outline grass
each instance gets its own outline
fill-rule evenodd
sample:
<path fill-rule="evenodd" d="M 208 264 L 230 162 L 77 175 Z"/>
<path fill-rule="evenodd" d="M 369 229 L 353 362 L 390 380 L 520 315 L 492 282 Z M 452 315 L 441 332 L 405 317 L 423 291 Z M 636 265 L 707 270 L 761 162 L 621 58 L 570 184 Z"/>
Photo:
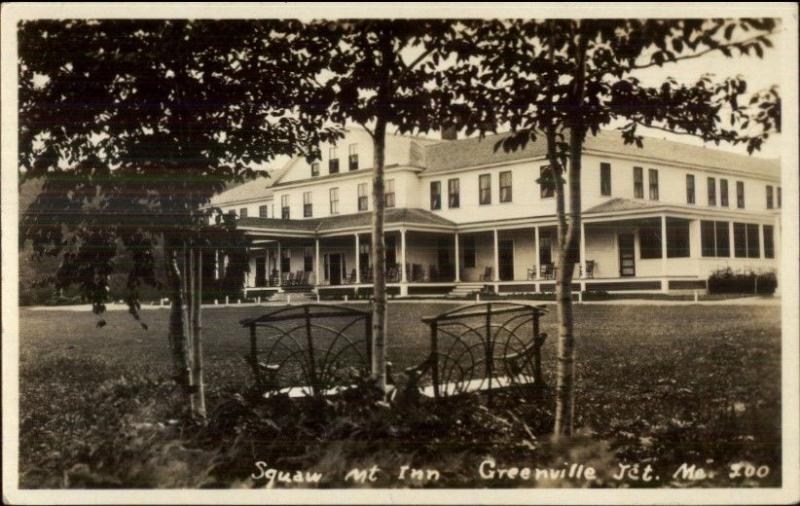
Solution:
<path fill-rule="evenodd" d="M 550 448 L 543 438 L 552 416 L 551 396 L 536 411 L 498 410 L 492 412 L 472 406 L 451 413 L 408 415 L 376 421 L 372 404 L 359 417 L 338 411 L 334 422 L 310 433 L 282 432 L 286 466 L 311 465 L 323 470 L 380 460 L 385 466 L 411 461 L 449 470 L 440 486 L 488 486 L 476 479 L 477 464 L 488 455 L 527 465 L 570 457 L 589 461 L 650 463 L 667 471 L 686 461 L 724 471 L 739 461 L 770 466 L 771 474 L 763 480 L 727 479 L 727 472 L 695 485 L 777 485 L 780 475 L 780 308 L 759 306 L 626 306 L 576 306 L 578 350 L 576 420 L 586 443 L 579 448 Z M 150 330 L 144 330 L 123 311 L 105 314 L 106 327 L 96 328 L 96 316 L 83 312 L 22 310 L 20 314 L 20 463 L 22 487 L 116 487 L 249 486 L 256 446 L 234 456 L 229 448 L 244 448 L 243 435 L 239 429 L 225 445 L 189 437 L 177 421 L 176 397 L 168 379 L 170 367 L 166 336 L 167 310 L 144 310 L 143 317 Z M 249 371 L 241 357 L 248 349 L 247 334 L 237 321 L 266 311 L 258 306 L 204 310 L 204 340 L 209 407 L 217 406 L 248 387 Z M 389 357 L 397 371 L 422 360 L 430 337 L 420 318 L 453 306 L 391 303 Z M 549 337 L 543 350 L 546 380 L 553 385 L 556 348 L 555 316 L 551 313 L 542 324 Z M 387 428 L 388 439 L 363 434 L 379 432 L 352 428 L 362 423 Z M 259 420 L 262 425 L 287 419 L 288 413 L 278 413 L 273 419 Z M 282 461 L 271 444 L 269 462 Z M 398 439 L 396 431 L 410 430 L 414 431 Z M 331 478 L 327 486 L 346 485 Z M 462 416 L 461 429 L 451 424 Z M 258 427 L 261 435 L 272 428 Z M 670 485 L 667 477 L 657 485 Z"/>

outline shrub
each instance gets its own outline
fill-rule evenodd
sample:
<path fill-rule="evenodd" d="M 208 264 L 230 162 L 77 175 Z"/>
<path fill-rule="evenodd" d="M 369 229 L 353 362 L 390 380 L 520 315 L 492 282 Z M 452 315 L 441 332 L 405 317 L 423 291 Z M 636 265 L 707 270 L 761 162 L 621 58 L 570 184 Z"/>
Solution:
<path fill-rule="evenodd" d="M 730 267 L 718 270 L 711 274 L 708 280 L 708 289 L 709 293 L 755 293 L 759 294 L 770 295 L 774 293 L 777 286 L 777 279 L 774 272 L 758 273 L 752 271 L 746 272 L 734 272 Z"/>

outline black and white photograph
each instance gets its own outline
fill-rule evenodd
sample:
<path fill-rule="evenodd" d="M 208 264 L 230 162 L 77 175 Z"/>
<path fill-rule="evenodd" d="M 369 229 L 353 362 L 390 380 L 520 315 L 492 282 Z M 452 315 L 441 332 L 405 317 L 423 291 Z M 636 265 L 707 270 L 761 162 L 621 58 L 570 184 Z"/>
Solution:
<path fill-rule="evenodd" d="M 3 496 L 8 504 L 539 503 L 793 503 L 799 500 L 799 444 L 797 4 L 484 4 L 433 3 L 7 4 L 2 9 L 2 224 Z"/>

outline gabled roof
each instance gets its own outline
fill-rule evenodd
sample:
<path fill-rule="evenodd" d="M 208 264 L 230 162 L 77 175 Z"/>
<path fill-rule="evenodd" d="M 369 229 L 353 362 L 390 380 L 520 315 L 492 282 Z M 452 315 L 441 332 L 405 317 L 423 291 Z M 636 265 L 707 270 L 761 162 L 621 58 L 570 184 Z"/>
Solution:
<path fill-rule="evenodd" d="M 211 201 L 211 205 L 217 205 L 229 203 L 238 202 L 254 199 L 265 199 L 273 196 L 273 191 L 271 187 L 276 180 L 273 174 L 268 174 L 229 188 L 223 192 L 212 197 Z"/>
<path fill-rule="evenodd" d="M 283 230 L 297 232 L 319 233 L 342 229 L 366 227 L 371 226 L 372 215 L 371 211 L 351 214 L 332 216 L 323 218 L 295 219 L 286 220 L 275 218 L 259 218 L 255 217 L 239 218 L 237 222 L 237 228 L 251 228 L 269 230 Z M 446 227 L 455 227 L 454 223 L 442 217 L 423 209 L 405 208 L 391 208 L 385 210 L 385 224 L 407 224 L 430 225 Z"/>
<path fill-rule="evenodd" d="M 619 131 L 602 130 L 595 136 L 588 134 L 584 146 L 584 151 L 606 153 L 611 156 L 623 155 L 701 167 L 709 167 L 725 170 L 740 170 L 754 175 L 775 178 L 780 178 L 780 163 L 778 159 L 766 159 L 652 137 L 644 137 L 642 149 L 632 144 L 625 144 Z M 470 138 L 448 141 L 443 141 L 424 147 L 424 173 L 428 174 L 455 169 L 502 163 L 524 159 L 545 157 L 546 153 L 546 139 L 541 135 L 533 142 L 528 142 L 525 147 L 508 153 L 500 146 L 495 150 L 496 144 L 512 134 L 506 132 L 479 138 Z"/>

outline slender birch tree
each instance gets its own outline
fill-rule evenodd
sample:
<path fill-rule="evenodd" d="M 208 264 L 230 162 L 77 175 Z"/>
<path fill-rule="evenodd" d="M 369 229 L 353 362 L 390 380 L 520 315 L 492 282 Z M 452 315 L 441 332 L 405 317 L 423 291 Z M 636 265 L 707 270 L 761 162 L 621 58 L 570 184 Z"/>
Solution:
<path fill-rule="evenodd" d="M 596 135 L 601 127 L 616 126 L 625 142 L 642 147 L 644 140 L 636 128 L 640 127 L 693 136 L 712 143 L 745 144 L 749 153 L 759 149 L 769 135 L 780 130 L 780 98 L 776 87 L 747 95 L 747 83 L 740 77 L 719 79 L 709 74 L 680 80 L 670 77 L 655 85 L 647 85 L 638 76 L 644 69 L 671 65 L 679 72 L 681 61 L 699 58 L 712 52 L 730 56 L 762 55 L 777 27 L 773 19 L 657 20 L 608 20 L 514 20 L 470 23 L 464 38 L 475 40 L 475 46 L 459 48 L 458 63 L 451 68 L 447 83 L 471 112 L 459 118 L 463 126 L 482 133 L 498 126 L 510 127 L 513 132 L 498 143 L 496 149 L 517 150 L 543 136 L 550 170 L 538 182 L 555 185 L 557 226 L 557 272 L 556 287 L 558 335 L 555 436 L 572 434 L 574 424 L 575 368 L 575 339 L 571 289 L 580 238 L 582 150 L 587 136 Z"/>
<path fill-rule="evenodd" d="M 307 41 L 296 45 L 301 24 L 295 21 L 97 20 L 36 20 L 19 25 L 19 160 L 21 180 L 42 179 L 42 190 L 22 221 L 21 241 L 31 240 L 35 257 L 56 256 L 61 262 L 49 282 L 55 289 L 77 288 L 99 315 L 105 311 L 111 276 L 126 276 L 130 313 L 139 320 L 139 287 L 143 285 L 165 286 L 170 300 L 169 339 L 175 379 L 189 404 L 191 398 L 189 358 L 183 312 L 183 277 L 178 260 L 186 243 L 198 240 L 211 217 L 200 210 L 231 182 L 240 182 L 255 175 L 253 165 L 268 162 L 277 155 L 309 154 L 329 134 L 309 97 L 311 79 L 321 71 L 307 55 L 317 50 Z M 163 276 L 155 265 L 158 257 L 164 258 Z M 234 238 L 221 239 L 230 245 Z"/>
<path fill-rule="evenodd" d="M 399 133 L 424 132 L 440 127 L 443 122 L 443 93 L 436 85 L 437 68 L 445 53 L 445 41 L 452 37 L 453 24 L 446 21 L 411 20 L 360 20 L 326 21 L 313 22 L 306 33 L 318 46 L 326 41 L 330 47 L 329 52 L 317 56 L 328 59 L 329 76 L 320 76 L 320 103 L 330 104 L 330 119 L 340 124 L 356 123 L 369 132 L 373 142 L 372 195 L 373 202 L 371 258 L 373 278 L 372 329 L 373 340 L 372 369 L 373 378 L 380 389 L 386 391 L 387 306 L 384 228 L 385 186 L 384 176 L 387 130 L 395 127 Z"/>

